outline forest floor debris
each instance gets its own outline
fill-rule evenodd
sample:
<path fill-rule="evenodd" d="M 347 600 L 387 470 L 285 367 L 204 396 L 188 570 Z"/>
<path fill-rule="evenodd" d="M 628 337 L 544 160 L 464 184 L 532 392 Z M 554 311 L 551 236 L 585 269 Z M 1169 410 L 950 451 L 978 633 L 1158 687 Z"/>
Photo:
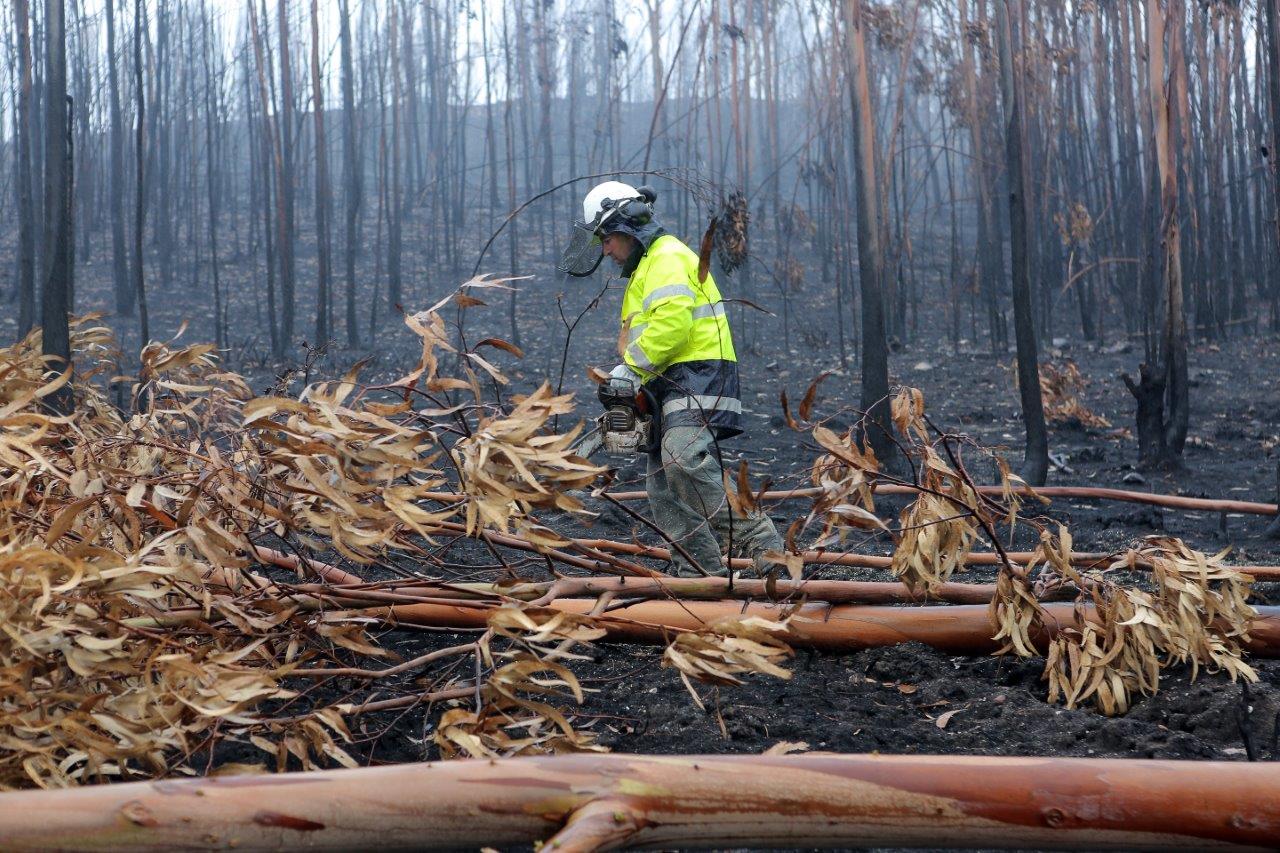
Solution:
<path fill-rule="evenodd" d="M 11 465 L 7 566 L 16 583 L 5 603 L 33 623 L 7 641 L 4 737 L 14 752 L 2 784 L 58 785 L 128 776 L 241 769 L 267 755 L 275 768 L 403 760 L 441 754 L 495 755 L 547 750 L 764 751 L 773 739 L 798 738 L 832 748 L 918 748 L 943 736 L 940 750 L 1269 757 L 1276 730 L 1275 664 L 1241 660 L 1235 650 L 1247 615 L 1242 577 L 1175 540 L 1151 540 L 1104 575 L 1077 570 L 1064 529 L 1035 523 L 1037 555 L 1025 565 L 970 570 L 1005 587 L 997 619 L 1011 640 L 1040 621 L 1029 569 L 1036 568 L 1037 594 L 1068 582 L 1109 617 L 1099 633 L 1085 623 L 1045 661 L 955 659 L 914 645 L 838 656 L 803 653 L 791 661 L 769 635 L 790 617 L 673 636 L 669 649 L 587 646 L 601 634 L 590 613 L 575 618 L 514 603 L 469 642 L 416 632 L 344 602 L 342 589 L 298 582 L 317 565 L 284 556 L 294 571 L 249 568 L 252 545 L 310 544 L 369 584 L 353 598 L 400 595 L 379 582 L 447 569 L 446 584 L 545 577 L 549 561 L 625 575 L 662 570 L 646 553 L 622 560 L 582 541 L 581 533 L 627 540 L 647 535 L 600 497 L 570 493 L 599 473 L 543 428 L 569 404 L 543 388 L 503 409 L 489 402 L 470 366 L 460 379 L 442 375 L 436 351 L 449 346 L 429 311 L 412 318 L 424 347 L 417 370 L 401 381 L 366 387 L 354 371 L 338 382 L 312 384 L 295 397 L 257 397 L 203 348 L 152 347 L 129 416 L 118 414 L 91 379 L 112 366 L 112 344 L 101 328 L 81 323 L 82 410 L 69 442 L 34 405 L 45 390 L 30 341 L 6 353 L 6 464 Z M 1002 495 L 983 495 L 956 460 L 981 448 L 926 421 L 921 394 L 897 399 L 894 415 L 919 460 L 918 495 L 883 497 L 904 526 L 890 567 L 921 590 L 949 580 L 975 542 L 1030 510 L 1007 468 Z M 819 495 L 805 520 L 784 516 L 792 544 L 883 549 L 889 510 L 872 502 L 870 487 L 886 477 L 850 434 L 810 422 Z M 1226 669 L 1246 683 L 1230 688 L 1219 678 L 1190 682 L 1184 669 L 1156 672 L 1178 658 Z M 465 390 L 471 405 L 405 404 L 420 389 L 426 394 Z M 1046 688 L 1073 705 L 1090 699 L 1125 724 L 1045 702 Z M 876 570 L 823 565 L 818 576 L 873 577 Z M 1082 734 L 1072 744 L 1054 735 L 1064 715 Z M 423 500 L 443 487 L 470 498 L 466 503 Z M 605 614 L 620 603 L 607 590 L 590 611 Z M 524 557 L 505 550 L 515 535 L 534 545 Z M 1136 559 L 1158 567 L 1153 576 L 1128 572 Z M 481 373 L 500 386 L 505 375 L 488 361 Z M 1171 614 L 1201 613 L 1175 629 Z M 782 578 L 796 568 L 778 555 Z M 801 417 L 815 417 L 811 392 Z"/>

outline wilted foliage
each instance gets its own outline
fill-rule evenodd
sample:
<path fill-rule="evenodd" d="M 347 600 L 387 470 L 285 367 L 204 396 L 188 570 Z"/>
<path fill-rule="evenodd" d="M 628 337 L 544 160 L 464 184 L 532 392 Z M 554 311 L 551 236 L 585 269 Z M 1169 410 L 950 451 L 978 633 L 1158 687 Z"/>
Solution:
<path fill-rule="evenodd" d="M 246 572 L 263 531 L 336 551 L 352 561 L 368 562 L 396 548 L 415 550 L 466 507 L 471 533 L 491 526 L 533 528 L 527 513 L 534 506 L 578 507 L 563 489 L 587 484 L 599 470 L 568 452 L 575 434 L 547 435 L 547 418 L 571 411 L 569 400 L 542 389 L 506 411 L 474 405 L 469 437 L 448 446 L 429 412 L 417 411 L 407 402 L 420 379 L 429 388 L 479 390 L 473 374 L 463 381 L 440 376 L 436 350 L 449 347 L 439 315 L 429 311 L 408 321 L 423 340 L 423 356 L 414 373 L 379 394 L 359 384 L 358 367 L 340 381 L 309 385 L 296 397 L 254 397 L 243 378 L 220 369 L 212 347 L 151 343 L 143 352 L 130 413 L 118 410 L 95 381 L 114 362 L 114 344 L 107 331 L 84 320 L 75 327 L 74 415 L 56 419 L 40 403 L 66 380 L 48 380 L 37 333 L 0 352 L 0 617 L 5 627 L 0 657 L 0 786 L 65 785 L 112 776 L 156 775 L 185 770 L 188 757 L 223 737 L 248 741 L 274 756 L 280 770 L 291 755 L 307 768 L 319 757 L 352 764 L 333 736 L 350 739 L 340 711 L 354 704 L 291 707 L 290 717 L 273 719 L 263 705 L 296 699 L 284 683 L 304 661 L 338 647 L 363 655 L 385 656 L 355 621 L 314 617 L 320 602 Z M 506 713 L 531 662 L 515 660 L 496 670 L 486 683 L 500 713 Z M 435 488 L 470 498 L 427 509 Z M 446 453 L 456 455 L 458 474 L 447 478 L 436 466 Z M 459 406 L 435 417 L 459 416 Z"/>
<path fill-rule="evenodd" d="M 968 475 L 959 468 L 958 438 L 934 431 L 925 419 L 923 394 L 916 388 L 901 388 L 891 400 L 891 416 L 901 447 L 909 458 L 917 475 L 911 483 L 900 483 L 914 490 L 916 498 L 901 511 L 897 528 L 893 530 L 895 544 L 891 571 L 911 589 L 932 589 L 962 568 L 981 527 L 1015 519 L 1020 500 L 1013 489 L 1025 485 L 1003 465 L 999 465 L 1008 501 L 1002 504 L 979 495 Z M 815 461 L 812 481 L 822 489 L 810 518 L 822 516 L 826 524 L 816 546 L 828 547 L 853 528 L 890 530 L 874 513 L 873 487 L 876 482 L 899 483 L 898 479 L 882 471 L 869 445 L 858 441 L 859 427 L 851 428 L 841 440 L 823 425 L 813 427 L 814 440 L 829 453 Z M 809 406 L 801 404 L 801 416 L 807 419 Z"/>
<path fill-rule="evenodd" d="M 1040 530 L 1039 544 L 1025 566 L 1005 561 L 997 577 L 997 591 L 989 607 L 994 639 L 1002 643 L 997 653 L 1037 658 L 1053 626 L 1057 631 L 1047 646 L 1045 673 L 1051 701 L 1064 700 L 1069 708 L 1092 701 L 1104 714 L 1124 713 L 1135 695 L 1149 695 L 1157 691 L 1162 668 L 1189 663 L 1193 679 L 1201 667 L 1256 681 L 1255 672 L 1242 660 L 1242 646 L 1255 611 L 1247 603 L 1250 579 L 1222 564 L 1225 551 L 1211 557 L 1188 547 L 1182 540 L 1153 538 L 1114 561 L 1108 572 L 1149 565 L 1149 581 L 1121 584 L 1102 572 L 1080 572 L 1073 566 L 1071 533 L 1062 525 L 1052 534 L 1042 519 L 1028 522 Z M 904 485 L 915 497 L 901 513 L 894 534 L 893 572 L 911 589 L 933 589 L 963 567 L 971 547 L 981 537 L 1000 553 L 999 525 L 1017 525 L 1023 496 L 1039 497 L 998 456 L 994 457 L 1001 479 L 998 496 L 975 485 L 963 466 L 962 449 L 982 449 L 933 427 L 925 415 L 923 395 L 916 389 L 901 388 L 890 403 L 898 445 L 912 466 L 914 478 L 907 482 L 881 470 L 875 458 L 858 446 L 855 426 L 841 440 L 821 424 L 812 428 L 814 440 L 828 452 L 815 463 L 813 480 L 821 489 L 809 518 L 826 521 L 817 546 L 828 547 L 846 530 L 884 526 L 874 514 L 873 493 L 876 484 Z M 1076 589 L 1075 618 L 1065 625 L 1052 620 L 1039 600 L 1045 590 Z M 800 408 L 801 419 L 809 421 L 816 382 Z M 804 426 L 787 413 L 793 429 Z"/>
<path fill-rule="evenodd" d="M 208 346 L 176 350 L 154 343 L 143 354 L 142 382 L 134 389 L 135 414 L 119 413 L 92 381 L 113 348 L 108 334 L 89 319 L 76 325 L 72 344 L 82 357 L 74 384 L 76 414 L 53 419 L 40 404 L 59 382 L 43 383 L 38 333 L 0 352 L 4 376 L 0 462 L 4 470 L 0 533 L 0 716 L 0 786 L 60 786 L 111 777 L 160 774 L 183 767 L 183 758 L 217 727 L 225 737 L 246 732 L 253 723 L 247 712 L 262 702 L 293 696 L 280 685 L 299 649 L 281 655 L 273 639 L 307 635 L 295 604 L 272 600 L 248 601 L 227 589 L 243 564 L 244 530 L 255 526 L 262 512 L 244 498 L 251 487 L 235 467 L 244 458 L 230 438 L 237 430 L 233 418 L 248 389 L 240 377 L 220 372 Z M 345 761 L 341 748 L 327 741 L 330 754 Z M 293 737 L 293 727 L 281 727 L 278 735 Z"/>
<path fill-rule="evenodd" d="M 580 501 L 568 494 L 566 490 L 584 487 L 592 482 L 602 469 L 576 456 L 571 450 L 580 428 L 561 435 L 549 435 L 544 432 L 547 422 L 557 415 L 570 413 L 573 408 L 571 396 L 553 396 L 549 384 L 545 383 L 531 395 L 516 398 L 516 405 L 509 413 L 483 419 L 474 433 L 458 442 L 454 451 L 462 476 L 464 492 L 471 498 L 467 505 L 467 525 L 470 532 L 483 526 L 504 530 L 514 521 L 522 532 L 534 532 L 523 522 L 529 509 L 539 505 L 573 512 L 583 509 Z M 561 540 L 551 539 L 547 544 L 556 544 Z"/>
<path fill-rule="evenodd" d="M 1075 421 L 1084 426 L 1098 428 L 1108 428 L 1112 425 L 1106 418 L 1093 412 L 1081 400 L 1088 383 L 1072 360 L 1065 360 L 1060 365 L 1052 362 L 1041 362 L 1039 369 L 1042 401 L 1046 419 L 1051 422 Z"/>
<path fill-rule="evenodd" d="M 792 653 L 792 649 L 775 635 L 786 630 L 786 621 L 778 622 L 753 616 L 719 621 L 701 631 L 680 633 L 665 650 L 662 664 L 676 669 L 694 701 L 701 708 L 703 704 L 690 680 L 717 685 L 742 685 L 741 675 L 752 673 L 766 674 L 785 679 L 791 678 L 791 672 L 778 664 Z"/>
<path fill-rule="evenodd" d="M 1081 614 L 1073 625 L 1062 630 L 1049 647 L 1044 677 L 1049 681 L 1049 701 L 1063 700 L 1069 708 L 1091 700 L 1106 715 L 1126 712 L 1136 694 L 1151 695 L 1158 691 L 1160 671 L 1167 666 L 1189 663 L 1193 679 L 1203 665 L 1212 672 L 1225 671 L 1231 679 L 1258 680 L 1255 671 L 1243 661 L 1241 643 L 1248 640 L 1248 624 L 1256 612 L 1247 603 L 1251 579 L 1221 564 L 1226 551 L 1210 556 L 1191 549 L 1179 540 L 1154 537 L 1113 564 L 1112 569 L 1131 567 L 1139 561 L 1151 563 L 1151 590 L 1080 578 L 1080 583 L 1087 587 L 1097 620 Z"/>
<path fill-rule="evenodd" d="M 594 625 L 591 617 L 557 611 L 511 605 L 495 609 L 488 621 L 494 635 L 514 641 L 511 649 L 495 653 L 487 639 L 479 645 L 485 664 L 493 668 L 495 658 L 507 661 L 494 669 L 480 692 L 481 704 L 475 711 L 456 707 L 442 714 L 433 737 L 443 756 L 493 757 L 577 751 L 604 751 L 596 742 L 594 734 L 576 729 L 555 705 L 568 699 L 583 702 L 583 689 L 573 672 L 555 659 L 573 656 L 570 647 L 602 638 L 606 632 Z"/>

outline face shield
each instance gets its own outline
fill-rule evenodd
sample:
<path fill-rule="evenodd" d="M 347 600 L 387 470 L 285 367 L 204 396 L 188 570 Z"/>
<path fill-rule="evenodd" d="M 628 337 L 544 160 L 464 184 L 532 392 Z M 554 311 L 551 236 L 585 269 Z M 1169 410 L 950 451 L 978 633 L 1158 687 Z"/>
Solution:
<path fill-rule="evenodd" d="M 596 221 L 589 223 L 579 221 L 574 224 L 572 236 L 557 266 L 559 272 L 576 277 L 586 277 L 592 275 L 604 259 L 602 242 L 598 232 L 601 223 L 598 216 Z"/>

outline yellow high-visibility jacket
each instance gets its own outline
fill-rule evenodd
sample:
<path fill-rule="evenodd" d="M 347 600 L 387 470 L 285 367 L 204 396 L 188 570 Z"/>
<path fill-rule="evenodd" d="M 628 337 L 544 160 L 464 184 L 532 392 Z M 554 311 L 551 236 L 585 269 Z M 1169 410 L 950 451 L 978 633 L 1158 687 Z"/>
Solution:
<path fill-rule="evenodd" d="M 638 371 L 660 405 L 663 427 L 707 423 L 719 439 L 741 433 L 741 407 L 736 357 L 724 302 L 712 276 L 698 282 L 698 255 L 676 237 L 665 234 L 653 240 L 632 273 L 624 296 L 621 314 L 627 342 L 623 356 L 627 364 Z"/>

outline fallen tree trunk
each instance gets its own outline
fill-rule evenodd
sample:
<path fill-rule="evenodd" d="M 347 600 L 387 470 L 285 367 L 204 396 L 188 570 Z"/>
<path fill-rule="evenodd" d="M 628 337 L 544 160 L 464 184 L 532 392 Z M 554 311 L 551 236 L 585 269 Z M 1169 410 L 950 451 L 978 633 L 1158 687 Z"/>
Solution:
<path fill-rule="evenodd" d="M 538 585 L 546 589 L 536 602 L 542 604 L 561 598 L 612 593 L 618 598 L 677 598 L 682 600 L 735 598 L 742 599 L 804 599 L 835 604 L 856 602 L 870 604 L 945 602 L 953 604 L 987 604 L 996 592 L 996 584 L 943 583 L 932 591 L 913 591 L 900 582 L 870 582 L 834 580 L 778 581 L 771 583 L 764 580 L 737 578 L 731 585 L 726 577 L 702 578 L 635 579 L 627 578 L 563 578 L 548 585 Z M 519 587 L 506 591 L 508 595 L 525 598 L 526 594 Z"/>
<path fill-rule="evenodd" d="M 1179 509 L 1264 515 L 1277 515 L 1277 505 L 1257 502 L 1198 498 L 1095 487 L 1053 486 L 1036 488 L 1034 493 L 1047 498 L 1059 497 L 1092 500 L 1110 500 L 1153 505 Z M 818 497 L 823 491 L 817 487 L 795 489 L 763 492 L 759 497 L 764 500 L 782 500 Z M 880 483 L 873 488 L 877 495 L 914 495 L 919 491 L 909 486 Z M 629 501 L 647 499 L 647 492 L 643 491 L 608 492 L 614 500 Z M 984 495 L 1001 496 L 1002 488 L 998 486 L 979 486 L 978 491 Z M 1025 490 L 1014 490 L 1025 496 L 1031 494 Z"/>
<path fill-rule="evenodd" d="M 861 554 L 821 550 L 807 550 L 800 552 L 804 563 L 814 565 L 837 565 L 851 567 L 889 569 L 892 564 L 892 556 Z M 574 542 L 599 550 L 611 551 L 662 560 L 670 560 L 670 548 L 642 545 L 603 539 L 575 539 Z M 1079 552 L 1071 555 L 1073 565 L 1088 567 L 1103 567 L 1113 558 L 1112 554 L 1101 552 Z M 1000 555 L 993 552 L 971 552 L 965 559 L 965 565 L 1002 565 Z M 1033 552 L 1008 552 L 1007 556 L 1013 563 L 1024 564 L 1033 558 Z M 754 567 L 754 561 L 744 558 L 732 558 L 728 564 L 735 569 L 748 569 Z"/>
<path fill-rule="evenodd" d="M 1080 849 L 1272 849 L 1280 832 L 1280 764 L 1028 757 L 813 755 L 679 756 L 579 755 L 460 761 L 288 774 L 157 781 L 0 794 L 0 847 L 6 850 L 162 850 L 228 847 L 244 851 L 288 849 L 450 849 L 528 845 L 549 839 L 542 849 L 565 853 L 620 847 L 910 847 Z"/>
<path fill-rule="evenodd" d="M 702 630 L 721 620 L 753 615 L 776 621 L 791 616 L 786 631 L 777 636 L 794 646 L 841 652 L 919 641 L 952 655 L 990 654 L 1000 646 L 990 638 L 995 631 L 985 605 L 925 606 L 899 607 L 812 602 L 799 605 L 775 602 L 703 601 L 695 600 L 665 601 L 655 599 L 615 608 L 595 617 L 596 624 L 608 631 L 606 642 L 668 643 L 678 632 Z M 470 603 L 396 605 L 336 613 L 335 617 L 373 617 L 392 624 L 403 623 L 448 628 L 484 628 L 491 608 Z M 1280 657 L 1280 607 L 1260 607 L 1250 629 L 1251 640 L 1245 645 L 1250 654 L 1265 657 Z M 1042 651 L 1060 627 L 1073 626 L 1076 612 L 1091 620 L 1094 608 L 1064 603 L 1043 605 L 1053 622 L 1034 640 Z M 546 603 L 549 608 L 581 614 L 590 612 L 597 600 L 562 598 Z"/>
<path fill-rule="evenodd" d="M 804 561 L 808 565 L 834 565 L 888 570 L 892 564 L 892 557 L 886 556 L 809 550 L 800 553 Z M 657 571 L 628 562 L 610 564 L 557 551 L 546 553 L 551 559 L 590 571 L 626 566 L 627 573 L 637 577 L 647 577 L 664 582 L 674 579 Z M 602 539 L 572 539 L 574 544 L 596 551 L 609 551 L 660 560 L 670 560 L 670 549 Z M 306 566 L 336 586 L 370 586 L 366 581 L 339 568 L 316 560 L 308 560 Z M 1118 555 L 1101 552 L 1076 552 L 1071 555 L 1071 563 L 1078 568 L 1106 568 Z M 297 570 L 298 558 L 258 546 L 253 555 L 262 562 Z M 1257 566 L 1241 565 L 1229 567 L 1260 581 L 1280 581 L 1280 566 Z M 539 554 L 533 542 L 514 535 L 489 533 L 493 544 Z M 1003 564 L 1000 555 L 993 552 L 971 552 L 965 559 L 966 566 L 994 566 Z M 880 592 L 869 592 L 872 598 L 841 597 L 834 601 L 925 600 L 917 597 L 887 598 Z M 423 593 L 421 582 L 406 581 L 410 587 L 402 588 L 379 584 L 379 588 L 404 594 Z M 1017 565 L 1027 564 L 1033 557 L 1033 552 L 1007 552 L 1008 558 Z M 731 558 L 728 565 L 735 570 L 751 570 L 754 562 L 745 558 Z M 934 596 L 937 600 L 973 604 L 978 598 L 954 598 L 947 592 Z M 1134 569 L 1149 570 L 1150 564 L 1139 561 Z M 464 588 L 469 584 L 451 584 L 452 588 Z M 822 597 L 810 592 L 811 599 Z"/>
<path fill-rule="evenodd" d="M 832 580 L 780 581 L 771 584 L 765 580 L 737 578 L 731 586 L 725 577 L 696 578 L 652 578 L 576 577 L 554 581 L 502 586 L 488 583 L 391 585 L 381 588 L 356 589 L 308 584 L 287 587 L 290 594 L 321 595 L 333 602 L 357 607 L 360 602 L 414 603 L 411 599 L 431 598 L 478 602 L 517 599 L 541 605 L 556 599 L 611 593 L 620 598 L 723 599 L 809 600 L 831 603 L 912 603 L 943 602 L 955 604 L 980 604 L 989 602 L 996 592 L 995 584 L 946 583 L 931 592 L 910 590 L 900 582 L 873 582 Z"/>

